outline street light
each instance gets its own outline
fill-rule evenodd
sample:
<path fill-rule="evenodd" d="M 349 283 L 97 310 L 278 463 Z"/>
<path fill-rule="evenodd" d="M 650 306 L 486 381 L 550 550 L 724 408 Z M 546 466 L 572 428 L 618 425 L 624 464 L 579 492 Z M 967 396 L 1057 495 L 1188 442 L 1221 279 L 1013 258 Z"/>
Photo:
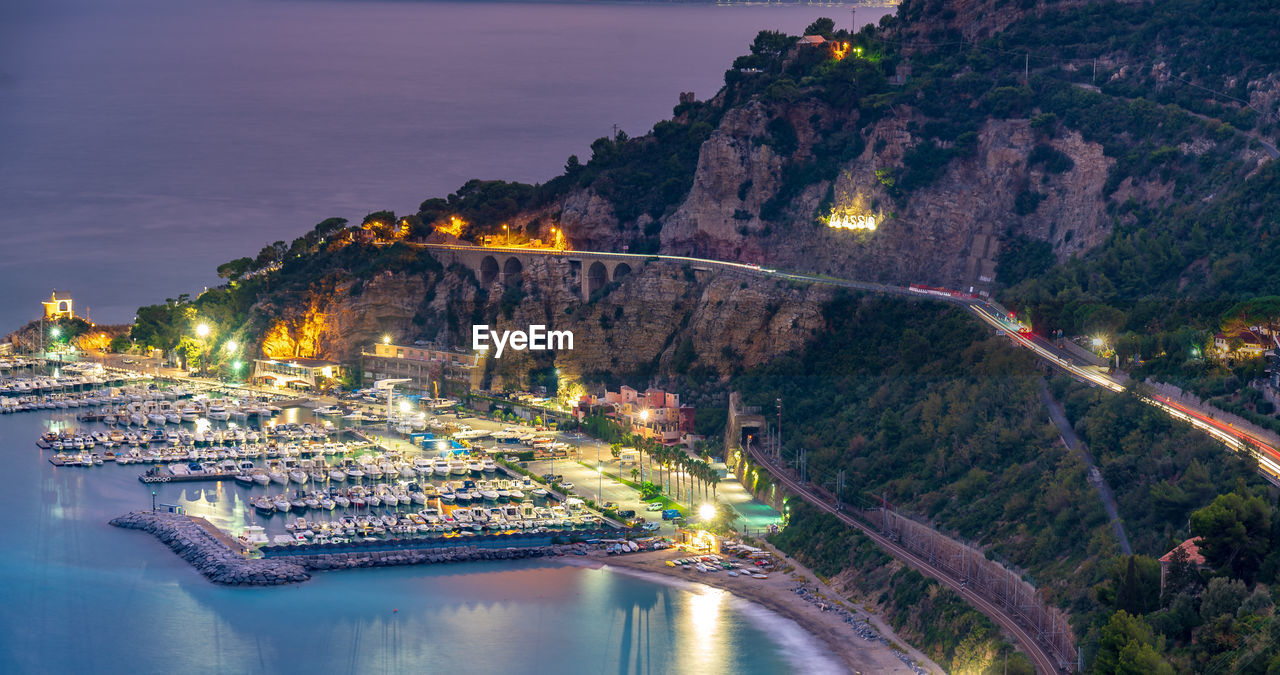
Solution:
<path fill-rule="evenodd" d="M 714 519 L 716 515 L 716 506 L 710 503 L 703 503 L 699 508 L 699 517 L 704 522 L 710 521 Z"/>
<path fill-rule="evenodd" d="M 503 224 L 503 228 L 506 233 L 506 242 L 507 246 L 510 246 L 510 232 L 508 224 Z"/>
<path fill-rule="evenodd" d="M 224 344 L 224 349 L 228 352 L 234 352 L 238 348 L 238 344 L 235 340 L 231 340 Z"/>
<path fill-rule="evenodd" d="M 388 345 L 391 344 L 391 338 L 390 334 L 384 334 L 383 338 L 382 336 L 382 341 L 384 345 Z"/>
<path fill-rule="evenodd" d="M 207 375 L 207 355 L 205 352 L 206 346 L 204 342 L 210 332 L 210 327 L 205 323 L 201 323 L 197 325 L 195 332 L 201 340 L 201 365 L 200 372 L 201 376 Z"/>

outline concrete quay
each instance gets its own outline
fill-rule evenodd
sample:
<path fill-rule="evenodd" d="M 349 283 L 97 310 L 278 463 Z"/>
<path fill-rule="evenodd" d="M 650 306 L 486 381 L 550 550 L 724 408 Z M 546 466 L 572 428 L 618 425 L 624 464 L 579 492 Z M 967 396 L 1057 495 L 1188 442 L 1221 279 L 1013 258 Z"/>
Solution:
<path fill-rule="evenodd" d="M 312 571 L 491 560 L 510 560 L 564 555 L 583 547 L 557 544 L 523 547 L 485 548 L 463 544 L 447 549 L 346 551 L 251 559 L 242 545 L 203 519 L 165 512 L 141 511 L 120 516 L 110 521 L 113 526 L 151 533 L 213 583 L 228 585 L 263 586 L 299 583 L 310 579 Z"/>

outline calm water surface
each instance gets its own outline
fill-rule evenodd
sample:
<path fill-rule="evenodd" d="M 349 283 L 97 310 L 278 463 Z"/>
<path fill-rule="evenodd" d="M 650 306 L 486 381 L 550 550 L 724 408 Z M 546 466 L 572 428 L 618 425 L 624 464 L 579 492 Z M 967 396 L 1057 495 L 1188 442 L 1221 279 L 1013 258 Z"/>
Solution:
<path fill-rule="evenodd" d="M 589 570 L 548 561 L 393 568 L 323 573 L 302 585 L 259 589 L 215 587 L 149 535 L 109 527 L 109 518 L 150 505 L 150 488 L 136 481 L 140 466 L 52 467 L 32 442 L 44 428 L 72 422 L 71 416 L 21 413 L 0 417 L 0 442 L 6 453 L 6 489 L 0 492 L 0 508 L 9 523 L 0 533 L 0 654 L 6 655 L 5 672 L 198 673 L 268 673 L 395 672 L 725 673 L 840 672 L 834 659 L 794 624 L 715 589 L 670 586 L 606 570 Z M 229 482 L 217 488 L 212 484 L 160 485 L 158 498 L 225 523 L 244 522 L 246 489 Z"/>
<path fill-rule="evenodd" d="M 556 4 L 267 0 L 4 0 L 0 5 L 0 256 L 0 333 L 38 315 L 40 301 L 53 287 L 73 292 L 78 307 L 102 322 L 129 321 L 137 307 L 216 283 L 215 265 L 259 250 L 271 240 L 290 240 L 328 216 L 356 219 L 381 208 L 410 213 L 424 198 L 448 194 L 472 177 L 541 182 L 559 173 L 570 153 L 588 158 L 590 142 L 617 127 L 637 136 L 670 113 L 681 90 L 709 98 L 721 86 L 723 73 L 762 28 L 798 33 L 819 15 L 850 23 L 849 7 L 730 7 L 660 4 Z M 858 23 L 877 20 L 889 10 L 863 8 Z"/>

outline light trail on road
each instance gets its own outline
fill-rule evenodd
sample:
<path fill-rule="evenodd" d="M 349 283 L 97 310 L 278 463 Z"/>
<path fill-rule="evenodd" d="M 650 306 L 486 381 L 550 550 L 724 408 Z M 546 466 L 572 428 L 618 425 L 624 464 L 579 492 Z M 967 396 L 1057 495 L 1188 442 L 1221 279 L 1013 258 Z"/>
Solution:
<path fill-rule="evenodd" d="M 638 261 L 663 261 L 722 268 L 783 280 L 840 287 L 864 291 L 935 299 L 963 306 L 985 322 L 1007 335 L 1016 343 L 1030 350 L 1040 358 L 1058 367 L 1077 379 L 1119 393 L 1126 391 L 1125 385 L 1095 368 L 1079 366 L 1040 342 L 1042 338 L 1013 329 L 991 302 L 969 295 L 926 295 L 906 287 L 766 268 L 756 264 L 731 262 L 685 256 L 658 254 L 641 254 L 506 247 L 485 247 L 443 244 L 424 244 L 425 247 L 474 253 L 484 251 L 565 256 L 597 257 Z M 1248 452 L 1257 460 L 1262 473 L 1270 482 L 1280 485 L 1280 451 L 1270 443 L 1248 432 L 1217 420 L 1159 395 L 1139 397 L 1142 401 L 1154 406 L 1173 417 L 1187 422 L 1233 449 Z"/>

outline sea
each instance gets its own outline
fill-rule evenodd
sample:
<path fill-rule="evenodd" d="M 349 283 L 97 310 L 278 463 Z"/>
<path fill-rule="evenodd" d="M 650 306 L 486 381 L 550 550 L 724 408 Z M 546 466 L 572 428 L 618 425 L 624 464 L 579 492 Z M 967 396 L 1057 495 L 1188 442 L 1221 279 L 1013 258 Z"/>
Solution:
<path fill-rule="evenodd" d="M 852 7 L 801 4 L 555 3 L 313 0 L 5 0 L 0 15 L 0 334 L 38 316 L 41 301 L 55 288 L 73 294 L 78 313 L 100 323 L 128 322 L 138 307 L 215 284 L 218 263 L 257 252 L 268 241 L 293 239 L 327 216 L 357 219 L 380 208 L 410 213 L 425 198 L 447 194 L 472 177 L 538 182 L 558 174 L 570 153 L 587 158 L 590 141 L 619 129 L 638 136 L 669 114 L 681 91 L 708 98 L 759 29 L 799 32 L 820 15 L 850 23 Z M 249 589 L 214 586 L 150 536 L 108 526 L 108 519 L 151 505 L 151 489 L 136 480 L 140 467 L 54 468 L 33 442 L 45 430 L 76 422 L 65 414 L 23 413 L 0 416 L 5 482 L 0 498 L 0 651 L 5 673 L 397 673 L 728 673 L 839 672 L 838 661 L 795 623 L 715 589 L 548 561 L 391 568 L 323 573 L 297 586 Z M 252 517 L 234 485 L 162 485 L 155 496 L 225 525 Z M 859 8 L 857 23 L 876 21 L 890 9 Z"/>
<path fill-rule="evenodd" d="M 0 529 L 0 649 L 5 673 L 574 673 L 838 673 L 841 664 L 823 645 L 790 620 L 717 589 L 656 576 L 549 560 L 435 565 L 319 572 L 303 584 L 262 588 L 212 585 L 150 534 L 110 527 L 108 520 L 131 511 L 174 505 L 236 534 L 248 523 L 266 525 L 269 534 L 282 534 L 287 516 L 257 516 L 246 499 L 270 488 L 244 487 L 235 482 L 144 484 L 137 479 L 146 466 L 55 467 L 33 441 L 46 430 L 99 428 L 64 411 L 0 415 L 0 435 L 6 450 L 6 489 L 0 492 L 0 508 L 8 524 Z M 291 408 L 278 421 L 308 421 L 309 413 Z"/>
<path fill-rule="evenodd" d="M 815 3 L 461 2 L 346 0 L 3 0 L 0 4 L 0 278 L 0 335 L 38 316 L 52 289 L 71 293 L 77 312 L 99 323 L 129 322 L 138 308 L 217 284 L 216 265 L 258 252 L 271 241 L 291 241 L 328 216 L 358 220 L 382 208 L 410 214 L 427 198 L 445 196 L 473 178 L 541 182 L 560 174 L 571 153 L 587 161 L 590 142 L 620 130 L 636 137 L 670 115 L 681 91 L 712 98 L 735 57 L 747 53 L 756 32 L 767 29 L 799 34 L 817 17 L 828 16 L 842 26 L 877 21 L 893 9 Z"/>

